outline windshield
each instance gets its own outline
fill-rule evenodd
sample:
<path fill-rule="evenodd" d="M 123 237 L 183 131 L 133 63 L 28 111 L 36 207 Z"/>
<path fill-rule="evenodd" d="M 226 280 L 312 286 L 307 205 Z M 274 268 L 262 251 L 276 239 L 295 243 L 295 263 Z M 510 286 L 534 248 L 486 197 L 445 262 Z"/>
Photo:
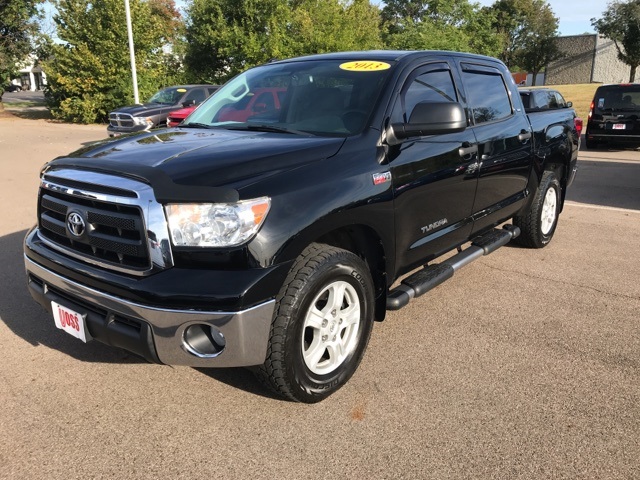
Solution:
<path fill-rule="evenodd" d="M 618 110 L 625 111 L 636 111 L 640 110 L 640 85 L 611 85 L 597 88 L 594 104 L 596 109 L 604 111 Z"/>
<path fill-rule="evenodd" d="M 311 60 L 306 61 L 266 65 L 249 70 L 231 80 L 204 103 L 190 116 L 185 126 L 272 131 L 303 134 L 342 136 L 360 133 L 365 127 L 390 71 L 391 63 L 373 61 L 349 62 L 342 60 Z"/>
<path fill-rule="evenodd" d="M 169 105 L 173 105 L 177 103 L 180 99 L 187 91 L 185 88 L 176 87 L 172 87 L 161 90 L 155 94 L 149 99 L 148 103 L 156 103 Z"/>

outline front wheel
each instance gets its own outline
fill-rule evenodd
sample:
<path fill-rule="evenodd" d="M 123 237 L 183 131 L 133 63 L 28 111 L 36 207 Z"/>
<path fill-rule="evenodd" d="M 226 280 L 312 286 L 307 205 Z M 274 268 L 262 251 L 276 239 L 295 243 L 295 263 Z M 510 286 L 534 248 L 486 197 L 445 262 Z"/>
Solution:
<path fill-rule="evenodd" d="M 363 355 L 371 333 L 373 316 L 374 292 L 373 282 L 365 262 L 351 252 L 321 244 L 312 244 L 296 260 L 277 298 L 277 303 L 271 330 L 267 358 L 264 364 L 255 370 L 258 377 L 277 393 L 291 400 L 309 403 L 315 403 L 329 396 L 345 384 L 355 371 Z"/>
<path fill-rule="evenodd" d="M 561 198 L 560 194 L 561 190 L 560 184 L 554 173 L 550 171 L 546 171 L 543 175 L 538 189 L 532 202 L 527 212 L 522 216 L 515 216 L 512 223 L 521 229 L 521 235 L 515 239 L 516 243 L 529 247 L 536 248 L 541 248 L 547 245 L 551 241 L 557 225 Z"/>

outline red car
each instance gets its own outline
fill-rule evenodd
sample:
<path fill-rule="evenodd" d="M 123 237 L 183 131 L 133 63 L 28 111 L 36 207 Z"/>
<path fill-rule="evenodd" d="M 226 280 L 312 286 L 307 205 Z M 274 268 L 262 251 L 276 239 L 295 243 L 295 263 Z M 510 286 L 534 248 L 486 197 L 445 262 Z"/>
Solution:
<path fill-rule="evenodd" d="M 227 121 L 232 122 L 245 122 L 250 117 L 256 115 L 279 112 L 282 101 L 286 92 L 286 88 L 258 88 L 244 97 L 241 101 L 221 109 L 218 115 L 217 121 L 223 122 Z"/>
<path fill-rule="evenodd" d="M 174 127 L 181 123 L 184 119 L 196 109 L 197 105 L 193 105 L 188 107 L 177 110 L 170 113 L 167 118 L 167 127 Z"/>

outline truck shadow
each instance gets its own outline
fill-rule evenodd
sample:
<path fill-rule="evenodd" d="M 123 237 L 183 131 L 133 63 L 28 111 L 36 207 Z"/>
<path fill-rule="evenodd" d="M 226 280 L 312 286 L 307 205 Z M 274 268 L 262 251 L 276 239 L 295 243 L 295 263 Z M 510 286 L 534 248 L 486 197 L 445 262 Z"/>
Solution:
<path fill-rule="evenodd" d="M 0 320 L 16 335 L 35 347 L 42 346 L 60 351 L 78 360 L 86 362 L 111 363 L 146 363 L 146 361 L 123 350 L 109 347 L 98 342 L 93 342 L 87 345 L 56 328 L 52 316 L 33 300 L 29 294 L 25 274 L 22 247 L 23 239 L 28 231 L 24 230 L 0 237 L 0 264 L 2 268 L 0 272 Z"/>
<path fill-rule="evenodd" d="M 566 199 L 570 201 L 586 204 L 635 210 L 640 210 L 640 162 L 626 161 L 604 161 L 596 159 L 586 159 L 578 161 L 578 171 L 573 184 L 569 187 Z"/>
<path fill-rule="evenodd" d="M 47 347 L 64 353 L 79 361 L 96 363 L 143 364 L 147 361 L 122 349 L 111 347 L 95 341 L 87 345 L 56 328 L 52 316 L 31 298 L 26 281 L 22 245 L 27 229 L 0 237 L 0 299 L 0 319 L 11 332 L 34 347 Z M 243 368 L 215 369 L 197 368 L 196 370 L 215 380 L 249 393 L 268 398 L 281 399 L 260 385 L 251 372 Z"/>
<path fill-rule="evenodd" d="M 195 370 L 219 382 L 254 395 L 270 399 L 286 402 L 286 400 L 272 392 L 261 384 L 249 369 L 245 368 L 226 368 L 222 369 L 206 368 L 195 368 Z"/>

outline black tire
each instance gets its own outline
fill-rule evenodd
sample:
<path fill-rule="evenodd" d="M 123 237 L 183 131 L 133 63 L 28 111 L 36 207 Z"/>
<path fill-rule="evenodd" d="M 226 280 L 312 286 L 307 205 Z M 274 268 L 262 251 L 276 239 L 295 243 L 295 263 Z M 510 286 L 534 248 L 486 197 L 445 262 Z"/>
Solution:
<path fill-rule="evenodd" d="M 592 150 L 594 150 L 598 148 L 599 147 L 599 143 L 594 140 L 590 140 L 588 136 L 585 136 L 585 141 L 587 149 Z"/>
<path fill-rule="evenodd" d="M 278 295 L 271 328 L 268 351 L 265 364 L 253 370 L 260 380 L 280 395 L 294 401 L 313 403 L 323 400 L 344 385 L 357 369 L 365 350 L 371 333 L 374 314 L 374 288 L 370 273 L 364 261 L 350 252 L 322 244 L 312 244 L 298 257 Z M 310 315 L 313 307 L 317 308 L 318 315 Z M 339 302 L 339 308 L 333 308 Z"/>
<path fill-rule="evenodd" d="M 521 234 L 515 240 L 517 244 L 533 248 L 543 248 L 550 242 L 557 226 L 561 197 L 561 186 L 555 174 L 550 171 L 546 171 L 543 175 L 538 189 L 532 202 L 528 210 L 524 216 L 515 216 L 512 223 L 521 229 Z"/>

